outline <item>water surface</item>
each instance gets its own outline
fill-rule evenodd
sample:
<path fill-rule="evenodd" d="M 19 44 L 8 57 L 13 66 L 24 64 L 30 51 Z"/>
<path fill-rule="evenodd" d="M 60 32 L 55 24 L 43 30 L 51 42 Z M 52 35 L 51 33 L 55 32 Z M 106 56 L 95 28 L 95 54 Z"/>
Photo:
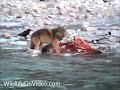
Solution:
<path fill-rule="evenodd" d="M 7 42 L 1 43 L 0 44 L 0 83 L 3 83 L 3 81 L 8 80 L 17 81 L 15 80 L 21 81 L 38 80 L 42 80 L 52 82 L 60 82 L 61 86 L 57 87 L 48 87 L 50 86 L 44 87 L 46 86 L 40 87 L 26 87 L 28 86 L 20 87 L 8 87 L 0 86 L 0 90 L 119 90 L 120 88 L 120 68 L 119 70 L 120 62 L 120 58 L 119 54 L 118 46 L 112 45 L 112 44 L 116 43 L 120 44 L 112 39 L 111 43 L 110 45 L 115 47 L 111 51 L 110 53 L 108 52 L 100 54 L 90 55 L 82 55 L 62 56 L 54 56 L 47 54 L 40 55 L 34 57 L 27 54 L 26 51 L 29 46 L 29 44 L 21 45 L 16 45 L 10 46 L 12 45 L 5 43 Z M 109 26 L 115 22 L 115 23 L 119 23 L 118 19 L 115 18 L 108 21 L 109 20 L 104 19 L 89 21 L 90 22 L 97 26 L 106 27 L 105 24 Z M 110 31 L 115 35 L 113 36 L 117 35 L 118 31 L 116 30 L 111 30 L 110 29 L 106 30 L 96 31 L 96 33 L 99 32 L 104 34 L 105 33 L 109 31 Z M 17 27 L 10 30 L 9 31 L 14 35 L 16 35 L 21 29 L 21 27 Z M 0 30 L 3 31 L 3 29 Z M 102 32 L 105 31 L 104 33 Z"/>

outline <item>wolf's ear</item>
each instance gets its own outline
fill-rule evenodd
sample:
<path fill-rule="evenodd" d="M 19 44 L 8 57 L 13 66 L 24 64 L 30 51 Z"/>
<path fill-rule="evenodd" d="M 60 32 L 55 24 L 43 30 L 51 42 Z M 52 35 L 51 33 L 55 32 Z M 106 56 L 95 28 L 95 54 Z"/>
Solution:
<path fill-rule="evenodd" d="M 51 37 L 53 37 L 54 31 L 53 29 L 48 29 L 48 32 Z"/>
<path fill-rule="evenodd" d="M 48 33 L 51 34 L 52 32 L 52 30 L 51 29 L 47 29 Z"/>

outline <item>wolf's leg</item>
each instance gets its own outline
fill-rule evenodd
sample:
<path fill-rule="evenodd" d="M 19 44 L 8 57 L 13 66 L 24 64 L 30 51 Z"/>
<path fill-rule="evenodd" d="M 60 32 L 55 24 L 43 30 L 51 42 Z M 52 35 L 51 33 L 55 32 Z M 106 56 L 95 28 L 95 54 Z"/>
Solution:
<path fill-rule="evenodd" d="M 40 40 L 38 37 L 32 37 L 31 40 L 31 44 L 30 48 L 32 49 L 39 50 Z"/>
<path fill-rule="evenodd" d="M 53 43 L 53 47 L 57 53 L 60 53 L 61 51 L 61 49 L 59 45 L 59 40 L 58 39 L 54 39 L 52 45 Z"/>
<path fill-rule="evenodd" d="M 42 54 L 42 47 L 43 43 L 40 41 L 39 45 L 39 49 L 41 52 Z"/>

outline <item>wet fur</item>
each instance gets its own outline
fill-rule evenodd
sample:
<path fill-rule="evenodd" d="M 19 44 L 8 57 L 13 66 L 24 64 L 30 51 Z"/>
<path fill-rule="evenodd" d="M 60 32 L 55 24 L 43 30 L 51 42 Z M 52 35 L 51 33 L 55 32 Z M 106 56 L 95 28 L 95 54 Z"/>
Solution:
<path fill-rule="evenodd" d="M 64 27 L 57 27 L 59 28 L 49 29 L 40 29 L 34 32 L 31 37 L 31 44 L 30 48 L 36 50 L 40 50 L 42 53 L 42 49 L 43 43 L 52 44 L 53 47 L 56 52 L 59 53 L 61 52 L 61 49 L 59 45 L 59 41 L 64 37 L 66 30 L 65 31 Z"/>

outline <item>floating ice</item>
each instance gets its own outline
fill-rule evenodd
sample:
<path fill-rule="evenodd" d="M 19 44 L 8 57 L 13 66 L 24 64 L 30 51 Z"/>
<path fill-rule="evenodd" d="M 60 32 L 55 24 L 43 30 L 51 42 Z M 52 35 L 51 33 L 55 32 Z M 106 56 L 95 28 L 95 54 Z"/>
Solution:
<path fill-rule="evenodd" d="M 7 39 L 1 38 L 0 41 L 0 43 L 6 43 L 10 41 L 11 40 Z"/>
<path fill-rule="evenodd" d="M 71 56 L 71 54 L 69 53 L 65 53 L 64 56 Z"/>
<path fill-rule="evenodd" d="M 29 54 L 34 55 L 32 56 L 39 54 L 41 54 L 41 51 L 40 50 L 36 50 L 30 49 L 26 52 Z"/>
<path fill-rule="evenodd" d="M 2 22 L 1 21 L 0 26 L 5 26 L 9 27 L 13 26 L 17 26 L 22 25 L 20 23 L 12 22 Z"/>
<path fill-rule="evenodd" d="M 9 44 L 16 45 L 28 45 L 28 43 L 24 41 L 15 41 L 13 42 L 9 42 Z"/>

